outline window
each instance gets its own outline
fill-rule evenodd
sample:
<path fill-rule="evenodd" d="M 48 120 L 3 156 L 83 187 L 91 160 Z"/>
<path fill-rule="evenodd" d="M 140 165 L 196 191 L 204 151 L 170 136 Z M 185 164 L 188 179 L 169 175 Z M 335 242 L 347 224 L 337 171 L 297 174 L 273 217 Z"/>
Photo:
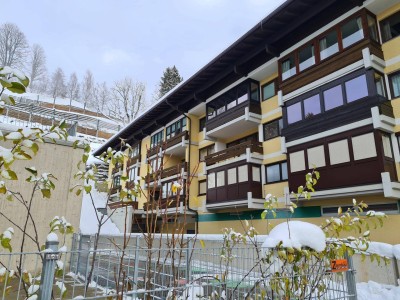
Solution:
<path fill-rule="evenodd" d="M 374 134 L 372 133 L 368 133 L 362 135 L 356 136 L 351 138 L 353 150 L 354 158 L 354 160 L 359 160 L 374 157 L 378 156 L 377 155 L 375 144 Z"/>
<path fill-rule="evenodd" d="M 305 170 L 305 161 L 304 152 L 303 150 L 295 152 L 291 153 L 290 153 L 289 157 L 290 161 L 290 169 L 292 173 Z"/>
<path fill-rule="evenodd" d="M 380 25 L 382 37 L 382 42 L 386 42 L 400 35 L 400 10 L 392 15 L 385 19 L 380 22 Z"/>
<path fill-rule="evenodd" d="M 214 188 L 215 188 L 215 173 L 209 173 L 207 176 L 207 185 L 209 189 Z"/>
<path fill-rule="evenodd" d="M 367 15 L 367 22 L 369 35 L 371 39 L 377 42 L 379 42 L 378 35 L 376 19 L 370 15 L 368 13 Z"/>
<path fill-rule="evenodd" d="M 365 214 L 366 212 L 370 210 L 382 212 L 395 212 L 397 213 L 399 211 L 398 204 L 395 202 L 391 203 L 387 203 L 373 204 L 368 204 L 368 210 L 366 210 L 362 213 L 360 214 Z M 337 215 L 339 206 L 333 206 L 331 207 L 322 207 L 322 214 Z M 343 212 L 345 212 L 350 208 L 351 210 L 351 207 L 349 206 L 341 206 Z"/>
<path fill-rule="evenodd" d="M 227 172 L 228 178 L 228 185 L 232 184 L 236 184 L 237 182 L 237 168 L 230 168 L 230 170 L 229 168 Z"/>
<path fill-rule="evenodd" d="M 336 31 L 333 31 L 329 33 L 319 41 L 320 55 L 320 59 L 322 60 L 338 52 L 339 50 L 338 42 L 337 33 Z"/>
<path fill-rule="evenodd" d="M 343 96 L 341 84 L 337 86 L 333 87 L 323 92 L 324 102 L 325 109 L 326 111 L 337 107 L 343 105 L 344 101 L 343 100 Z"/>
<path fill-rule="evenodd" d="M 281 62 L 282 74 L 282 80 L 285 80 L 291 77 L 296 74 L 296 67 L 294 57 L 293 55 Z"/>
<path fill-rule="evenodd" d="M 259 182 L 261 182 L 261 171 L 259 167 L 252 166 L 252 181 Z"/>
<path fill-rule="evenodd" d="M 161 169 L 162 165 L 162 157 L 157 157 L 159 158 L 155 158 L 149 161 L 150 169 L 150 173 L 156 172 L 157 171 Z"/>
<path fill-rule="evenodd" d="M 286 162 L 282 162 L 275 164 L 266 166 L 266 182 L 268 183 L 272 183 L 276 182 L 285 181 L 288 179 L 287 166 L 287 162 L 285 161 Z"/>
<path fill-rule="evenodd" d="M 207 104 L 207 120 L 211 120 L 217 116 L 223 114 L 227 111 L 234 108 L 240 104 L 246 102 L 250 100 L 259 102 L 259 82 L 249 79 L 228 91 L 214 100 Z"/>
<path fill-rule="evenodd" d="M 138 144 L 137 144 L 134 146 L 132 148 L 130 157 L 133 157 L 131 158 L 139 156 L 140 152 L 140 146 L 141 146 L 139 142 Z"/>
<path fill-rule="evenodd" d="M 167 127 L 166 128 L 166 140 L 168 140 L 178 134 L 184 131 L 186 126 L 186 117 L 185 117 L 181 119 L 172 124 Z"/>
<path fill-rule="evenodd" d="M 207 184 L 206 180 L 203 180 L 199 181 L 199 190 L 198 194 L 199 196 L 202 195 L 206 195 L 207 185 Z"/>
<path fill-rule="evenodd" d="M 384 156 L 386 157 L 393 158 L 392 146 L 391 145 L 391 140 L 390 136 L 386 135 L 387 134 L 382 134 L 382 138 L 383 148 Z"/>
<path fill-rule="evenodd" d="M 137 178 L 137 167 L 133 167 L 129 169 L 128 172 L 129 181 L 135 181 Z"/>
<path fill-rule="evenodd" d="M 225 171 L 221 171 L 217 172 L 217 187 L 220 187 L 225 185 Z"/>
<path fill-rule="evenodd" d="M 345 83 L 346 94 L 347 100 L 348 103 L 362 98 L 368 96 L 368 90 L 366 78 L 365 74 L 350 80 Z"/>
<path fill-rule="evenodd" d="M 263 101 L 269 99 L 274 96 L 276 95 L 276 81 L 274 80 L 262 86 L 262 96 Z"/>
<path fill-rule="evenodd" d="M 265 126 L 264 127 L 264 141 L 280 136 L 281 132 L 281 130 L 283 127 L 283 121 L 282 119 L 278 119 L 263 125 Z"/>
<path fill-rule="evenodd" d="M 206 123 L 206 117 L 204 117 L 200 119 L 199 122 L 199 132 L 202 132 L 204 130 Z"/>
<path fill-rule="evenodd" d="M 302 113 L 301 102 L 297 102 L 299 103 L 296 103 L 287 107 L 287 112 L 288 124 L 291 124 L 296 122 L 302 120 Z"/>
<path fill-rule="evenodd" d="M 300 72 L 309 67 L 315 64 L 315 60 L 314 47 L 313 45 L 308 45 L 299 51 L 299 70 Z"/>
<path fill-rule="evenodd" d="M 304 118 L 306 119 L 318 114 L 321 113 L 320 98 L 320 96 L 319 95 L 315 95 L 313 96 L 308 98 L 303 101 L 304 105 Z"/>
<path fill-rule="evenodd" d="M 151 136 L 151 148 L 155 147 L 160 144 L 162 143 L 163 139 L 163 131 L 161 131 Z"/>
<path fill-rule="evenodd" d="M 384 97 L 386 97 L 386 92 L 384 80 L 384 77 L 380 74 L 376 72 L 374 72 L 374 79 L 376 90 L 378 95 L 380 95 Z"/>
<path fill-rule="evenodd" d="M 314 147 L 307 149 L 308 164 L 308 168 L 311 169 L 322 167 L 326 166 L 325 156 L 324 147 L 323 145 L 315 147 Z"/>
<path fill-rule="evenodd" d="M 205 161 L 205 157 L 208 155 L 213 154 L 215 151 L 215 144 L 208 146 L 199 150 L 199 160 L 201 161 Z"/>
<path fill-rule="evenodd" d="M 112 187 L 116 188 L 117 187 L 121 186 L 121 176 L 119 175 L 113 177 Z"/>
<path fill-rule="evenodd" d="M 356 17 L 358 18 L 353 19 L 342 25 L 341 30 L 343 48 L 345 48 L 359 41 L 360 40 L 364 37 L 361 17 Z"/>
<path fill-rule="evenodd" d="M 395 98 L 400 97 L 400 71 L 396 72 L 396 73 L 389 75 L 389 80 L 392 96 L 392 98 Z"/>
<path fill-rule="evenodd" d="M 329 151 L 330 163 L 332 165 L 348 162 L 350 161 L 350 157 L 348 144 L 348 140 L 346 138 L 345 140 L 341 140 L 336 142 L 329 143 L 328 146 Z"/>
<path fill-rule="evenodd" d="M 241 182 L 247 182 L 248 180 L 248 166 L 246 165 L 242 166 L 239 166 L 238 169 L 238 180 L 239 184 Z"/>

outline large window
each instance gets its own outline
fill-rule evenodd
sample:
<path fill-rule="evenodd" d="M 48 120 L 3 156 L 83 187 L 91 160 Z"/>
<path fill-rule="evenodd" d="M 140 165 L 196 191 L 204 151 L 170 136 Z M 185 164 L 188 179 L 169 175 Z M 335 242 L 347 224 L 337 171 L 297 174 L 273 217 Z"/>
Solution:
<path fill-rule="evenodd" d="M 332 56 L 336 53 L 343 51 L 348 47 L 364 39 L 366 34 L 371 40 L 378 41 L 378 35 L 376 23 L 376 19 L 370 12 L 362 11 L 351 17 L 345 20 L 314 39 L 301 46 L 297 49 L 280 60 L 280 72 L 282 81 L 283 81 L 291 77 Z"/>
<path fill-rule="evenodd" d="M 163 131 L 161 131 L 151 136 L 151 148 L 155 147 L 160 144 L 162 143 L 163 139 Z"/>
<path fill-rule="evenodd" d="M 112 187 L 116 188 L 121 186 L 121 176 L 119 175 L 113 177 Z"/>
<path fill-rule="evenodd" d="M 385 42 L 394 38 L 400 36 L 400 11 L 398 11 L 384 20 L 380 21 L 380 25 L 382 38 L 382 41 Z"/>
<path fill-rule="evenodd" d="M 166 140 L 168 140 L 178 134 L 186 130 L 186 117 L 183 118 L 166 127 Z"/>
<path fill-rule="evenodd" d="M 284 181 L 288 180 L 287 164 L 286 160 L 285 162 L 280 162 L 276 164 L 273 164 L 266 166 L 266 182 L 269 183 Z"/>
<path fill-rule="evenodd" d="M 353 151 L 354 160 L 359 160 L 374 157 L 376 157 L 377 153 L 376 151 L 376 147 L 370 145 L 375 145 L 374 133 L 368 133 L 361 135 L 352 137 L 351 139 Z"/>
<path fill-rule="evenodd" d="M 232 109 L 242 103 L 250 100 L 260 102 L 259 93 L 259 82 L 252 80 L 246 80 L 246 81 L 233 88 L 217 98 L 207 104 L 207 120 L 211 120 L 217 116 L 223 114 L 227 111 Z"/>
<path fill-rule="evenodd" d="M 139 143 L 135 145 L 132 148 L 130 155 L 131 158 L 136 157 L 140 155 L 140 150 L 141 144 Z"/>
<path fill-rule="evenodd" d="M 276 95 L 277 91 L 276 84 L 276 80 L 274 80 L 262 86 L 262 97 L 263 101 L 269 99 L 274 96 Z"/>
<path fill-rule="evenodd" d="M 232 167 L 225 170 L 217 171 L 210 171 L 207 175 L 207 179 L 208 189 L 222 187 L 227 185 L 231 185 L 250 181 L 261 182 L 261 178 L 260 174 L 261 170 L 259 166 L 252 166 L 245 164 L 247 165 L 236 166 L 238 167 Z M 249 176 L 249 167 L 251 172 Z"/>
<path fill-rule="evenodd" d="M 133 167 L 128 170 L 128 177 L 130 182 L 137 180 L 138 176 L 138 169 L 137 167 Z"/>
<path fill-rule="evenodd" d="M 314 117 L 316 115 L 364 98 L 369 95 L 369 90 L 371 91 L 371 96 L 376 95 L 384 96 L 385 92 L 383 78 L 380 74 L 372 70 L 366 71 L 360 70 L 331 82 L 297 98 L 290 101 L 286 108 L 287 124 L 292 124 L 302 120 Z M 396 86 L 396 90 L 400 92 L 400 72 L 399 77 L 392 80 Z M 374 86 L 369 89 L 368 84 L 367 78 L 370 78 L 371 86 L 373 78 Z"/>
<path fill-rule="evenodd" d="M 282 119 L 278 119 L 263 125 L 264 127 L 264 141 L 280 136 L 281 132 L 281 130 L 283 127 L 283 121 Z"/>
<path fill-rule="evenodd" d="M 199 132 L 202 132 L 204 130 L 206 123 L 206 117 L 204 117 L 200 119 L 199 122 Z"/>
<path fill-rule="evenodd" d="M 400 97 L 400 71 L 397 71 L 397 72 L 390 75 L 389 76 L 389 81 L 391 90 L 392 98 L 396 98 Z"/>
<path fill-rule="evenodd" d="M 199 180 L 198 185 L 199 183 L 199 190 L 198 194 L 199 196 L 204 195 L 206 195 L 207 188 L 207 184 L 206 180 Z"/>

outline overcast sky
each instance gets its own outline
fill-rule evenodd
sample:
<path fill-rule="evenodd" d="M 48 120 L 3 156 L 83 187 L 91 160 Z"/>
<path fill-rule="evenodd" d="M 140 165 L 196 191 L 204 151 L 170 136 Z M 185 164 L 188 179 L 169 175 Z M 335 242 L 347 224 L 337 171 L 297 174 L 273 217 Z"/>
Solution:
<path fill-rule="evenodd" d="M 1 23 L 13 22 L 24 32 L 30 44 L 38 43 L 45 49 L 48 69 L 50 74 L 59 66 L 63 69 L 67 78 L 75 71 L 81 81 L 86 70 L 89 69 L 93 72 L 96 82 L 106 81 L 109 86 L 115 81 L 127 76 L 146 83 L 148 96 L 152 93 L 166 67 L 176 65 L 184 79 L 188 78 L 282 3 L 284 0 L 110 0 L 38 0 L 18 1 L 0 0 L 2 11 Z"/>

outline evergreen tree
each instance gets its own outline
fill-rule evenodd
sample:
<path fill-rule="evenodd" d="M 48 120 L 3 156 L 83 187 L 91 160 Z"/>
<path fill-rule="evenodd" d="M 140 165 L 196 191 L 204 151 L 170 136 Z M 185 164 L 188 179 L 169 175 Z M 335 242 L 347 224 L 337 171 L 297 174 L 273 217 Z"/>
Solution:
<path fill-rule="evenodd" d="M 159 87 L 158 98 L 161 98 L 183 80 L 183 79 L 180 75 L 178 69 L 174 65 L 171 69 L 171 67 L 167 67 L 162 76 L 161 79 Z"/>

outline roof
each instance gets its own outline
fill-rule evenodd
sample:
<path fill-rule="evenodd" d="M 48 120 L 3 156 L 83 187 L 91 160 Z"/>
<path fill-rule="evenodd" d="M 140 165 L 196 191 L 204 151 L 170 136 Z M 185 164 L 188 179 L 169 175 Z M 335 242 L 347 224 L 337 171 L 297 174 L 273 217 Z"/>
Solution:
<path fill-rule="evenodd" d="M 118 146 L 123 138 L 132 144 L 142 139 L 174 119 L 193 108 L 220 90 L 241 78 L 246 77 L 248 73 L 275 57 L 279 57 L 281 52 L 300 41 L 310 34 L 356 6 L 362 5 L 363 0 L 288 0 L 257 24 L 235 42 L 189 78 L 184 81 L 163 97 L 152 107 L 112 137 L 103 145 L 95 151 L 93 155 L 100 155 L 109 147 L 114 148 Z"/>

